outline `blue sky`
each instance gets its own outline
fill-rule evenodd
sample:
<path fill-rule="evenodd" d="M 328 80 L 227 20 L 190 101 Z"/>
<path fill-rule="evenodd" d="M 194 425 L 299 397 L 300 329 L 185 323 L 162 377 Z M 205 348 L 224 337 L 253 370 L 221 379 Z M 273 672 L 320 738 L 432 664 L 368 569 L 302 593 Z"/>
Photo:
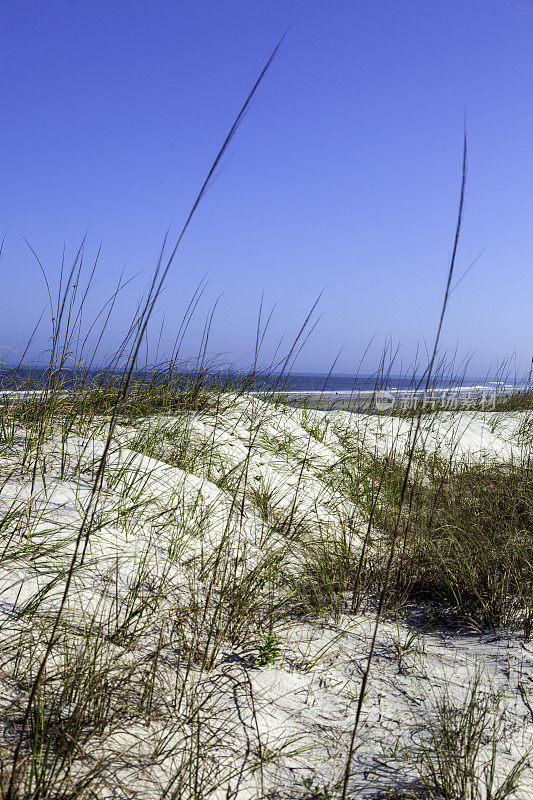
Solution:
<path fill-rule="evenodd" d="M 233 118 L 274 44 L 289 25 L 290 31 L 179 252 L 154 321 L 155 339 L 165 316 L 161 353 L 169 346 L 195 285 L 207 273 L 209 284 L 185 344 L 184 356 L 193 356 L 208 309 L 220 294 L 209 350 L 245 366 L 253 350 L 258 307 L 263 289 L 267 305 L 277 304 L 265 350 L 265 359 L 282 333 L 288 343 L 321 290 L 320 322 L 299 360 L 298 370 L 326 371 L 342 347 L 336 371 L 353 372 L 371 338 L 376 337 L 365 364 L 370 370 L 387 335 L 400 345 L 407 365 L 419 343 L 432 340 L 454 232 L 459 188 L 464 113 L 466 108 L 469 145 L 469 170 L 464 226 L 457 265 L 458 278 L 482 249 L 481 258 L 452 295 L 443 338 L 444 347 L 473 354 L 469 373 L 480 374 L 514 351 L 522 364 L 533 356 L 531 312 L 533 293 L 533 2 L 529 0 L 214 0 L 189 3 L 161 0 L 3 0 L 2 11 L 1 85 L 2 89 L 0 231 L 7 234 L 1 266 L 0 344 L 4 358 L 15 360 L 46 302 L 46 292 L 37 266 L 22 236 L 36 249 L 53 285 L 57 281 L 63 246 L 71 257 L 87 231 L 86 257 L 88 264 L 102 241 L 102 253 L 86 319 L 104 302 L 122 270 L 140 276 L 125 290 L 105 342 L 109 350 L 119 341 L 130 313 L 150 275 L 166 228 L 175 235 Z M 44 321 L 35 345 L 45 349 L 48 333 Z"/>

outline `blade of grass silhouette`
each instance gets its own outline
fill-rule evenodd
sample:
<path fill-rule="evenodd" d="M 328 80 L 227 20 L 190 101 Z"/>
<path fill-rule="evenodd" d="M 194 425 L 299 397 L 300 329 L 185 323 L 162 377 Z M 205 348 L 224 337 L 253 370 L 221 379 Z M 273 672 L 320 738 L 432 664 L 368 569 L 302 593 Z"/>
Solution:
<path fill-rule="evenodd" d="M 479 253 L 462 274 L 458 279 L 450 290 L 450 294 L 457 289 L 459 285 L 464 279 L 470 271 L 475 265 L 481 257 L 485 251 L 487 247 L 483 247 Z"/>
<path fill-rule="evenodd" d="M 39 326 L 46 311 L 47 304 L 43 309 L 28 341 L 25 346 L 24 350 L 19 360 L 18 366 L 15 369 L 15 374 L 17 374 L 28 351 L 35 336 Z"/>
<path fill-rule="evenodd" d="M 162 289 L 171 266 L 185 234 L 220 162 L 230 143 L 234 137 L 265 75 L 272 63 L 284 39 L 284 35 L 275 47 L 252 88 L 231 127 L 203 183 L 195 201 L 183 226 L 152 297 L 139 335 L 138 340 L 133 352 L 124 391 L 127 392 L 136 361 L 137 356 L 152 312 L 156 301 Z"/>
<path fill-rule="evenodd" d="M 152 312 L 180 245 L 222 157 L 238 129 L 265 75 L 272 63 L 285 37 L 285 34 L 275 47 L 259 75 L 234 121 L 208 173 L 194 202 L 153 294 L 148 297 L 149 303 L 146 307 L 143 321 L 130 355 L 126 378 L 123 382 L 121 395 L 118 399 L 112 414 L 107 438 L 97 470 L 85 512 L 75 541 L 73 554 L 66 577 L 65 585 L 46 648 L 33 682 L 21 722 L 19 734 L 13 755 L 13 765 L 6 794 L 6 800 L 14 800 L 16 793 L 15 787 L 21 750 L 27 723 L 49 658 L 55 642 L 61 618 L 68 596 L 80 547 L 84 541 L 81 557 L 82 562 L 88 544 L 90 531 L 95 515 L 95 502 L 100 492 L 106 463 L 117 418 L 130 386 L 136 362 Z M 53 315 L 53 305 L 50 290 L 46 276 L 43 270 L 51 305 Z"/>
<path fill-rule="evenodd" d="M 343 781 L 342 800 L 346 800 L 352 765 L 355 742 L 374 653 L 379 627 L 387 593 L 391 570 L 394 559 L 404 504 L 407 492 L 409 477 L 421 426 L 422 412 L 421 406 L 416 417 L 416 422 L 412 436 L 405 470 L 397 515 L 384 576 L 382 589 L 380 594 L 371 643 L 358 697 L 356 716 L 351 736 Z M 425 392 L 429 389 L 433 368 L 437 353 L 451 286 L 460 234 L 463 214 L 467 169 L 467 137 L 465 128 L 463 146 L 462 175 L 458 214 L 453 247 L 439 321 L 430 362 L 426 371 L 427 375 L 425 386 Z"/>
<path fill-rule="evenodd" d="M 51 291 L 47 276 L 43 266 L 36 252 L 32 246 L 27 239 L 23 235 L 23 239 L 34 256 L 41 271 L 44 279 L 47 292 L 48 296 L 50 311 L 52 320 L 52 326 L 54 332 L 55 330 L 54 308 L 53 304 Z"/>

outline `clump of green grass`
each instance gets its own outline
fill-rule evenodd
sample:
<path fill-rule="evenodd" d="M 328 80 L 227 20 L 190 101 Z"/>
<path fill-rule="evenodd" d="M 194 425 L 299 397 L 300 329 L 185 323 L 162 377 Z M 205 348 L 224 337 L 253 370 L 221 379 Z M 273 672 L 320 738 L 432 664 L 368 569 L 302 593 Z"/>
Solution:
<path fill-rule="evenodd" d="M 457 615 L 467 618 L 482 627 L 503 625 L 522 630 L 526 636 L 531 636 L 533 620 L 533 475 L 527 466 L 516 464 L 483 464 L 451 466 L 434 461 L 414 476 L 408 490 L 408 499 L 402 519 L 401 537 L 394 579 L 390 586 L 389 601 L 396 602 L 406 599 L 433 601 Z M 376 515 L 376 522 L 385 532 L 393 530 L 397 513 L 402 474 L 400 465 L 392 463 L 387 468 L 383 491 Z"/>
<path fill-rule="evenodd" d="M 530 386 L 520 390 L 516 390 L 510 393 L 506 396 L 498 396 L 495 405 L 495 411 L 528 411 L 533 409 L 533 391 Z"/>
<path fill-rule="evenodd" d="M 527 766 L 528 754 L 523 754 L 505 774 L 498 773 L 497 748 L 503 733 L 503 724 L 500 695 L 482 691 L 479 676 L 474 676 L 463 702 L 454 701 L 446 690 L 440 697 L 436 698 L 430 710 L 428 723 L 421 732 L 419 753 L 413 759 L 424 790 L 424 796 L 431 800 L 502 800 L 515 795 L 522 775 Z"/>
<path fill-rule="evenodd" d="M 314 536 L 301 545 L 300 568 L 296 575 L 286 577 L 289 584 L 289 605 L 295 613 L 306 615 L 332 614 L 336 619 L 349 608 L 348 594 L 352 595 L 354 587 L 357 581 L 360 558 L 358 550 L 351 547 L 348 538 L 318 538 Z M 367 567 L 363 578 L 361 575 L 356 599 L 357 606 L 367 590 L 370 568 Z"/>

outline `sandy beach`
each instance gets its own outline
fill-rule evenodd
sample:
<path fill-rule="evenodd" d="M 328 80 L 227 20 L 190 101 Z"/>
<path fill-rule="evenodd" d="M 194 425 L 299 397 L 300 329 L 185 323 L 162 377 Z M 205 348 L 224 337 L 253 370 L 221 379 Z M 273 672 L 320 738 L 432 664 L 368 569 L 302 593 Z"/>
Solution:
<path fill-rule="evenodd" d="M 346 489 L 345 462 L 379 455 L 404 459 L 413 425 L 411 419 L 268 404 L 256 396 L 220 396 L 210 410 L 136 419 L 118 428 L 106 461 L 91 531 L 75 569 L 58 639 L 52 649 L 46 685 L 55 692 L 82 656 L 112 689 L 111 721 L 87 734 L 85 749 L 72 755 L 74 776 L 80 780 L 100 754 L 104 756 L 94 796 L 154 799 L 182 785 L 180 796 L 190 796 L 186 776 L 194 768 L 204 796 L 241 798 L 319 796 L 318 791 L 338 792 L 374 617 L 371 601 L 352 611 L 350 587 L 339 581 L 335 602 L 294 600 L 296 583 L 309 580 L 312 554 L 325 558 L 340 546 L 357 562 L 369 523 L 368 502 Z M 519 632 L 432 621 L 428 608 L 410 601 L 387 613 L 380 627 L 350 782 L 351 797 L 374 798 L 418 784 L 417 755 L 440 697 L 460 709 L 474 689 L 485 700 L 498 728 L 495 770 L 499 782 L 528 749 L 533 735 L 533 647 Z M 40 470 L 32 476 L 20 464 L 29 440 L 24 425 L 17 424 L 2 451 L 0 505 L 14 532 L 7 540 L 0 575 L 1 594 L 2 712 L 4 719 L 15 718 L 24 700 L 23 675 L 31 673 L 46 641 L 47 623 L 59 606 L 67 568 L 91 498 L 92 484 L 105 448 L 106 421 L 97 417 L 66 430 L 52 425 L 38 455 Z M 456 463 L 512 463 L 524 458 L 524 426 L 530 412 L 496 413 L 467 411 L 424 416 L 419 442 L 420 460 L 438 457 Z M 533 793 L 531 770 L 524 771 L 517 798 Z M 385 542 L 377 525 L 366 546 L 378 553 Z M 490 760 L 492 742 L 489 736 L 480 746 Z"/>

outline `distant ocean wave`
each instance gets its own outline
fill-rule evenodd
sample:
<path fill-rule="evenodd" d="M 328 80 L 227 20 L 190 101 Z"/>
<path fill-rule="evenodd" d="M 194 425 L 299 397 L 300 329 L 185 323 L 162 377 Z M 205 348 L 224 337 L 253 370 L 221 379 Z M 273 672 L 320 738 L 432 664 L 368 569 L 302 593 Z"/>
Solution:
<path fill-rule="evenodd" d="M 256 391 L 267 391 L 273 389 L 290 396 L 321 393 L 332 394 L 348 397 L 355 394 L 359 396 L 371 395 L 378 391 L 403 392 L 419 392 L 425 389 L 426 378 L 414 377 L 390 376 L 386 379 L 378 379 L 372 375 L 346 376 L 301 374 L 303 375 L 289 375 L 277 384 L 270 379 L 265 381 L 264 387 L 258 387 Z M 524 383 L 513 383 L 501 380 L 476 376 L 457 379 L 447 377 L 441 378 L 437 377 L 430 381 L 430 389 L 439 391 L 450 390 L 462 392 L 471 391 L 516 391 L 527 387 Z"/>
<path fill-rule="evenodd" d="M 316 373 L 297 373 L 284 375 L 238 372 L 229 370 L 200 374 L 193 371 L 172 373 L 172 377 L 179 381 L 192 382 L 200 378 L 206 386 L 219 386 L 229 388 L 233 385 L 244 385 L 246 390 L 259 394 L 279 393 L 295 399 L 299 397 L 318 396 L 343 399 L 372 397 L 376 392 L 389 392 L 397 396 L 406 396 L 419 394 L 425 390 L 425 379 L 421 376 L 403 376 L 393 375 L 382 377 L 368 374 L 356 375 L 331 375 Z M 454 378 L 437 376 L 431 380 L 431 392 L 474 393 L 495 392 L 499 395 L 516 392 L 527 387 L 523 382 L 514 383 L 496 378 L 475 376 Z M 0 367 L 0 396 L 4 397 L 29 393 L 35 396 L 50 374 L 43 367 L 19 367 L 16 371 Z M 119 383 L 124 376 L 120 371 L 110 375 L 97 369 L 83 375 L 105 385 Z M 64 389 L 75 388 L 80 380 L 80 374 L 64 368 L 61 373 L 61 382 Z M 156 377 L 158 382 L 158 373 L 145 369 L 134 374 L 133 382 L 142 382 Z M 162 379 L 169 376 L 163 370 L 160 374 Z"/>

